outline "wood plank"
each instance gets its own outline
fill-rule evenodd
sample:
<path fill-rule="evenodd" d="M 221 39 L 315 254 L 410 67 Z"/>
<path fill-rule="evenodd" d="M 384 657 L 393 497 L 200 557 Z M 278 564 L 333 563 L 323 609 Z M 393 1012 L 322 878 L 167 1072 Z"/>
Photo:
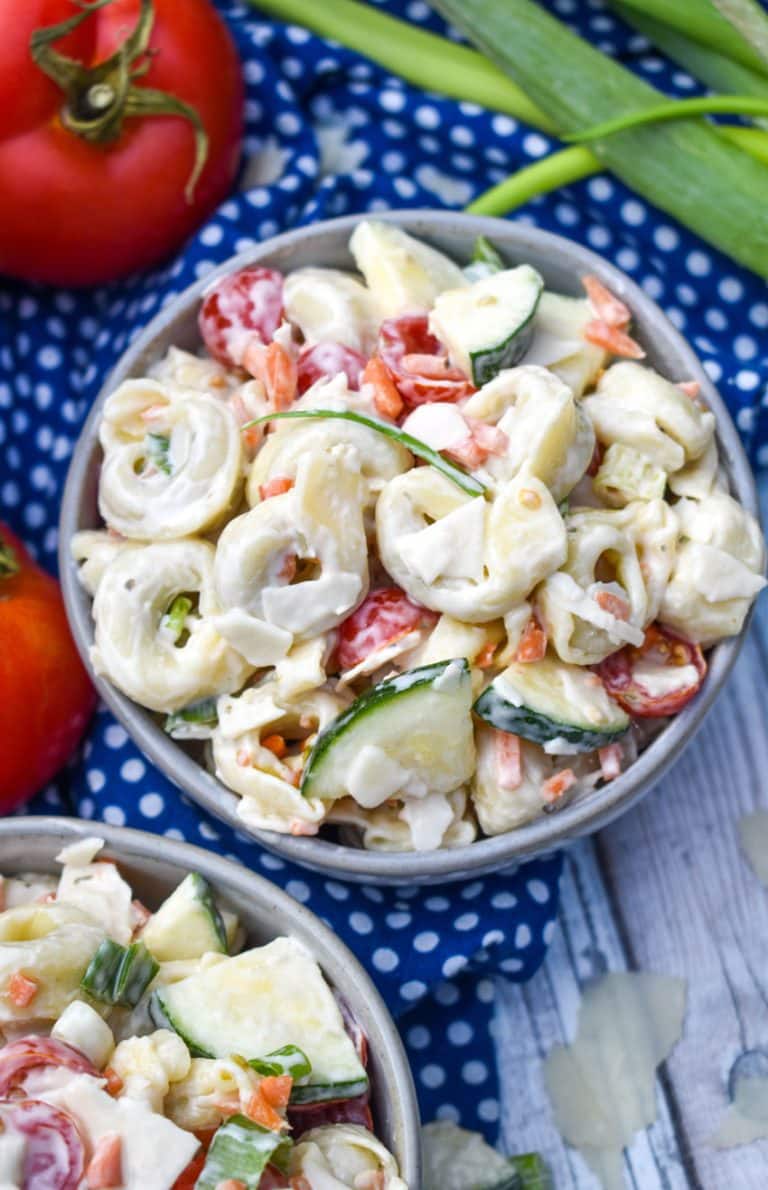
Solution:
<path fill-rule="evenodd" d="M 501 1147 L 509 1151 L 537 1150 L 543 1153 L 550 1165 L 557 1190 L 596 1190 L 598 1183 L 577 1152 L 565 1145 L 557 1132 L 542 1078 L 541 1061 L 555 1043 L 571 1040 L 576 1030 L 578 1009 L 583 985 L 604 972 L 626 969 L 626 956 L 617 930 L 591 841 L 583 840 L 568 852 L 562 887 L 560 925 L 545 965 L 529 984 L 520 986 L 499 979 L 497 1000 L 496 1037 L 502 1090 Z M 644 1190 L 684 1190 L 692 1184 L 686 1175 L 682 1153 L 678 1149 L 672 1115 L 663 1086 L 659 1082 L 657 1094 L 658 1119 L 650 1130 L 640 1133 L 625 1158 L 629 1185 Z"/>

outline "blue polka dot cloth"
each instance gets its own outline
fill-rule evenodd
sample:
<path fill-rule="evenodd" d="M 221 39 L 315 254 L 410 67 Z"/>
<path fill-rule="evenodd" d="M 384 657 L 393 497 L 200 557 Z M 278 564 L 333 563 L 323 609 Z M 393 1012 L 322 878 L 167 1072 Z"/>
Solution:
<path fill-rule="evenodd" d="M 345 213 L 408 207 L 462 208 L 482 191 L 556 147 L 553 140 L 501 114 L 419 91 L 354 53 L 295 27 L 261 19 L 257 9 L 232 0 L 217 0 L 239 46 L 247 88 L 245 156 L 237 189 L 173 262 L 150 273 L 84 293 L 0 284 L 0 512 L 48 568 L 54 569 L 60 495 L 72 448 L 87 410 L 110 367 L 145 323 L 184 288 L 227 257 L 286 228 Z M 495 1140 L 501 1111 L 492 1035 L 496 979 L 528 980 L 540 964 L 555 927 L 560 859 L 552 856 L 491 878 L 429 889 L 354 886 L 324 879 L 280 860 L 199 811 L 152 769 L 108 712 L 100 709 L 80 755 L 32 804 L 33 813 L 64 812 L 186 839 L 234 857 L 274 881 L 325 919 L 372 973 L 400 1024 L 414 1071 L 424 1119 L 451 1118 Z M 528 204 L 513 217 L 565 234 L 605 254 L 636 279 L 694 344 L 713 380 L 719 383 L 753 459 L 768 464 L 768 295 L 765 285 L 652 208 L 610 176 L 598 176 Z M 671 94 L 690 94 L 699 87 L 593 0 L 552 0 L 551 9 L 595 44 Z M 378 0 L 378 6 L 420 25 L 455 36 L 422 0 Z"/>

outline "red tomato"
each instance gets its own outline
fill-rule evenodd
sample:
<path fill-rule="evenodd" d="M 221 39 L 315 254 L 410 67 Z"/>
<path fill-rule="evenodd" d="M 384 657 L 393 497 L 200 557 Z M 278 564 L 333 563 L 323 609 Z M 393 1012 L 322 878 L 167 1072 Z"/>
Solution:
<path fill-rule="evenodd" d="M 84 8 L 69 0 L 0 0 L 0 178 L 0 271 L 29 280 L 71 285 L 96 284 L 157 263 L 176 249 L 228 193 L 237 168 L 242 127 L 243 91 L 238 54 L 226 27 L 209 0 L 115 0 L 90 14 L 54 48 L 84 66 L 78 80 L 62 86 L 48 77 L 30 55 L 30 38 L 35 31 L 81 16 Z M 124 122 L 116 104 L 97 113 L 85 100 L 92 83 L 87 69 L 110 58 L 130 36 L 143 12 L 144 20 L 155 14 L 147 49 L 134 56 L 132 70 L 149 68 L 131 83 L 137 94 L 150 88 L 178 99 L 196 111 L 208 137 L 206 164 L 189 198 L 186 193 L 195 162 L 195 130 L 189 119 L 173 114 L 130 116 Z M 87 137 L 67 126 L 67 114 L 75 111 L 90 118 Z"/>
<path fill-rule="evenodd" d="M 327 1125 L 345 1123 L 358 1124 L 372 1131 L 373 1123 L 369 1100 L 369 1090 L 360 1095 L 352 1098 L 289 1106 L 287 1116 L 292 1129 L 292 1137 L 296 1142 L 302 1134 L 312 1129 Z"/>
<path fill-rule="evenodd" d="M 253 341 L 263 344 L 270 343 L 282 320 L 283 304 L 283 275 L 269 268 L 251 267 L 221 278 L 205 293 L 198 317 L 199 329 L 206 347 L 212 356 L 228 367 L 241 365 L 247 348 Z"/>
<path fill-rule="evenodd" d="M 8 812 L 39 790 L 64 764 L 82 736 L 97 698 L 71 638 L 58 583 L 35 564 L 20 542 L 0 524 L 0 642 L 0 740 L 0 812 Z M 7 1051 L 0 1053 L 0 1070 Z M 16 565 L 18 570 L 8 573 Z"/>
<path fill-rule="evenodd" d="M 461 371 L 450 366 L 444 348 L 437 338 L 429 332 L 427 314 L 412 314 L 386 320 L 380 326 L 378 352 L 389 371 L 404 401 L 411 406 L 436 401 L 454 401 L 462 399 L 476 390 Z"/>
<path fill-rule="evenodd" d="M 435 623 L 436 614 L 412 602 L 402 589 L 392 587 L 372 592 L 354 612 L 338 627 L 337 662 L 343 670 L 349 669 L 358 664 L 372 653 L 393 643 L 426 623 Z"/>
<path fill-rule="evenodd" d="M 345 373 L 350 390 L 359 391 L 361 375 L 366 365 L 366 359 L 358 352 L 344 345 L 333 342 L 324 342 L 301 350 L 298 361 L 298 388 L 300 393 L 304 393 L 311 385 L 324 378 L 331 378 L 340 373 Z"/>
<path fill-rule="evenodd" d="M 641 718 L 663 717 L 675 714 L 692 699 L 699 689 L 706 673 L 707 666 L 700 647 L 656 623 L 646 630 L 644 643 L 640 647 L 627 646 L 604 660 L 597 669 L 607 691 L 628 713 Z M 654 693 L 643 685 L 643 678 L 657 675 L 670 683 L 670 688 L 663 693 Z M 675 682 L 675 669 L 682 671 L 685 667 L 692 667 L 696 672 L 695 681 L 690 673 L 682 673 L 679 681 Z"/>
<path fill-rule="evenodd" d="M 70 1045 L 52 1038 L 29 1036 L 10 1043 L 0 1050 L 0 1098 L 7 1096 L 21 1081 L 28 1071 L 43 1066 L 53 1066 L 66 1068 L 76 1073 L 84 1073 L 99 1078 L 99 1072 L 81 1051 Z"/>
<path fill-rule="evenodd" d="M 41 1101 L 29 1100 L 0 1101 L 0 1120 L 8 1133 L 22 1133 L 26 1141 L 22 1177 L 22 1190 L 77 1190 L 83 1174 L 85 1158 L 85 1148 L 74 1119 L 66 1112 Z"/>

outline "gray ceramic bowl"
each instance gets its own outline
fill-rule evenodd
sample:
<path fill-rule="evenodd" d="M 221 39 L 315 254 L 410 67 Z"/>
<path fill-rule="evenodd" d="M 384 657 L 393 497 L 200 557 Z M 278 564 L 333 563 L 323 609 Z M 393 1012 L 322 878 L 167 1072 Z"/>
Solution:
<path fill-rule="evenodd" d="M 484 874 L 551 850 L 607 824 L 645 795 L 693 736 L 719 692 L 737 656 L 745 632 L 710 651 L 708 676 L 702 691 L 619 778 L 559 811 L 508 833 L 455 849 L 423 853 L 377 853 L 316 838 L 299 838 L 262 831 L 250 832 L 273 851 L 315 870 L 354 880 L 387 883 L 431 883 Z M 752 474 L 730 415 L 696 355 L 656 304 L 628 277 L 593 252 L 560 237 L 508 221 L 443 212 L 416 211 L 377 216 L 388 219 L 462 261 L 468 261 L 475 237 L 481 234 L 495 242 L 509 262 L 528 262 L 540 271 L 548 287 L 570 294 L 581 294 L 580 276 L 595 273 L 631 307 L 636 335 L 647 351 L 648 362 L 673 380 L 697 379 L 717 420 L 718 446 L 733 494 L 754 514 L 758 509 Z M 346 243 L 360 216 L 349 216 L 286 233 L 235 256 L 178 297 L 148 325 L 118 363 L 96 401 L 75 450 L 63 498 L 60 526 L 60 563 L 64 597 L 76 642 L 86 662 L 93 634 L 89 597 L 79 585 L 69 551 L 70 538 L 77 530 L 98 526 L 97 489 L 101 453 L 97 438 L 101 406 L 108 393 L 128 377 L 139 376 L 173 344 L 196 351 L 200 344 L 196 320 L 201 291 L 216 277 L 252 263 L 267 264 L 285 271 L 308 265 L 354 267 Z M 95 679 L 102 696 L 145 754 L 180 788 L 210 812 L 241 830 L 247 829 L 236 813 L 237 797 L 200 766 L 196 760 L 163 732 L 153 717 L 102 679 Z"/>
<path fill-rule="evenodd" d="M 13 817 L 0 821 L 0 873 L 9 874 L 24 871 L 57 871 L 55 857 L 62 847 L 81 838 L 97 836 L 106 840 L 105 855 L 117 860 L 140 900 L 154 909 L 191 869 L 199 872 L 209 880 L 228 907 L 237 912 L 250 945 L 260 945 L 283 933 L 301 940 L 316 957 L 330 984 L 339 990 L 369 1040 L 373 1111 L 377 1134 L 395 1156 L 403 1178 L 412 1190 L 420 1187 L 420 1122 L 412 1076 L 400 1037 L 386 1007 L 374 985 L 352 954 L 318 918 L 274 885 L 240 865 L 193 846 L 138 831 L 74 819 L 47 817 Z"/>

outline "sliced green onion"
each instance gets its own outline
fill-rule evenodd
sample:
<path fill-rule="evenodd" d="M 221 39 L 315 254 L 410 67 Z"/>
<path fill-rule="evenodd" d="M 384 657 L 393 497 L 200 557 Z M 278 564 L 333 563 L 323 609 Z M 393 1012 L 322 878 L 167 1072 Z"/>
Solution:
<path fill-rule="evenodd" d="M 306 1054 L 299 1047 L 292 1045 L 287 1045 L 268 1054 L 263 1058 L 249 1059 L 247 1064 L 263 1077 L 277 1077 L 283 1075 L 290 1075 L 294 1081 L 311 1074 L 312 1066 Z"/>
<path fill-rule="evenodd" d="M 506 113 L 545 131 L 553 131 L 553 124 L 508 77 L 476 51 L 377 10 L 369 4 L 344 0 L 250 0 L 262 11 L 286 21 L 293 22 L 355 50 L 423 89 L 475 103 L 495 111 Z"/>
<path fill-rule="evenodd" d="M 475 241 L 472 257 L 472 263 L 481 263 L 489 266 L 495 271 L 503 270 L 505 267 L 504 261 L 495 247 L 485 236 L 478 236 Z"/>
<path fill-rule="evenodd" d="M 178 640 L 185 628 L 187 617 L 192 608 L 192 601 L 186 596 L 178 594 L 162 619 L 161 625 L 173 635 L 174 640 Z"/>
<path fill-rule="evenodd" d="M 171 735 L 182 726 L 191 724 L 214 727 L 218 724 L 217 704 L 216 699 L 210 698 L 190 704 L 182 709 L 167 716 L 164 725 L 164 731 Z"/>
<path fill-rule="evenodd" d="M 536 1152 L 509 1157 L 509 1161 L 519 1180 L 519 1190 L 551 1190 L 552 1184 L 550 1173 L 542 1157 Z"/>
<path fill-rule="evenodd" d="M 148 433 L 146 437 L 147 443 L 147 452 L 150 459 L 157 469 L 169 475 L 173 472 L 169 456 L 170 440 L 168 436 L 155 433 Z"/>
<path fill-rule="evenodd" d="M 717 114 L 768 116 L 768 100 L 752 96 L 721 96 L 717 95 L 672 100 L 632 113 L 627 113 L 575 133 L 565 135 L 561 138 L 567 143 L 578 143 L 600 139 L 633 128 L 648 124 L 683 119 L 698 115 Z"/>
<path fill-rule="evenodd" d="M 518 171 L 509 178 L 481 194 L 465 208 L 470 213 L 488 215 L 503 215 L 529 201 L 540 194 L 572 184 L 601 171 L 602 167 L 592 152 L 583 147 L 579 146 L 558 151 Z"/>
<path fill-rule="evenodd" d="M 768 132 L 754 128 L 718 125 L 717 130 L 719 134 L 737 146 L 748 152 L 757 159 L 768 165 Z"/>
<path fill-rule="evenodd" d="M 284 1171 L 286 1158 L 291 1146 L 291 1141 L 280 1133 L 267 1130 L 244 1116 L 238 1114 L 231 1117 L 215 1132 L 203 1169 L 195 1183 L 195 1190 L 216 1190 L 219 1185 L 232 1180 L 241 1184 L 248 1190 L 257 1190 L 266 1166 L 273 1163 Z"/>
<path fill-rule="evenodd" d="M 242 429 L 281 419 L 322 419 L 329 418 L 349 421 L 366 426 L 403 445 L 414 454 L 434 467 L 469 495 L 476 496 L 484 495 L 486 491 L 485 485 L 459 467 L 447 461 L 444 457 L 421 441 L 397 427 L 370 416 L 349 410 L 334 410 L 313 409 L 309 410 L 295 410 L 269 414 L 245 423 Z"/>
<path fill-rule="evenodd" d="M 142 942 L 133 943 L 126 948 L 108 938 L 101 943 L 90 962 L 81 980 L 81 988 L 95 999 L 108 1004 L 134 1008 L 159 970 L 159 965 Z"/>
<path fill-rule="evenodd" d="M 714 127 L 702 121 L 680 120 L 672 123 L 632 128 L 592 146 L 596 156 L 631 188 L 761 276 L 768 276 L 768 205 L 759 200 L 768 190 L 768 167 L 724 139 Z M 499 63 L 564 133 L 575 133 L 594 123 L 657 106 L 661 94 L 572 32 L 531 0 L 501 5 L 493 0 L 433 0 L 436 7 L 493 60 Z"/>

